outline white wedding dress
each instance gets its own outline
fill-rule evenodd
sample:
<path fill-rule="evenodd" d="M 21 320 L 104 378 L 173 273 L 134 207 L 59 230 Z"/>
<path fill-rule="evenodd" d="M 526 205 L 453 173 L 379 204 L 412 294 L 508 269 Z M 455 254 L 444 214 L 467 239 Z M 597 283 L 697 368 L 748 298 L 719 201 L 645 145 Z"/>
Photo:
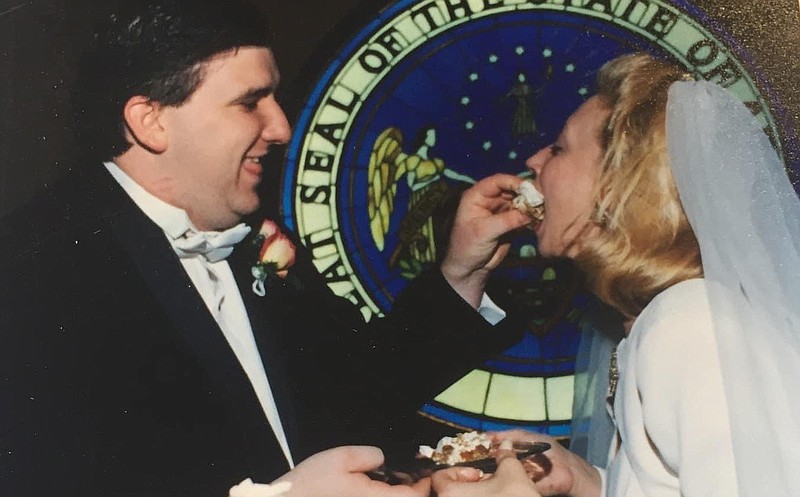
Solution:
<path fill-rule="evenodd" d="M 700 244 L 705 278 L 681 282 L 660 293 L 637 318 L 630 333 L 618 348 L 619 381 L 613 410 L 617 432 L 605 474 L 604 494 L 608 497 L 800 497 L 800 288 L 800 202 L 781 161 L 755 118 L 743 104 L 725 90 L 709 82 L 676 82 L 670 87 L 666 123 L 671 166 L 683 207 Z"/>
<path fill-rule="evenodd" d="M 735 497 L 739 495 L 735 473 L 728 410 L 704 279 L 693 279 L 674 285 L 657 296 L 637 318 L 628 337 L 622 340 L 617 349 L 619 380 L 613 409 L 618 438 L 613 442 L 606 476 L 608 497 Z"/>

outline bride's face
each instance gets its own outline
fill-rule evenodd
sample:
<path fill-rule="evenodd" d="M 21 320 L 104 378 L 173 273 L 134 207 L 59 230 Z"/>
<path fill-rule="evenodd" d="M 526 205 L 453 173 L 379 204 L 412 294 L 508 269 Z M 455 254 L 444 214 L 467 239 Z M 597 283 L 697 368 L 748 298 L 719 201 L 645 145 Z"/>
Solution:
<path fill-rule="evenodd" d="M 570 116 L 557 140 L 551 145 L 540 150 L 526 161 L 526 166 L 536 173 L 535 184 L 545 198 L 545 216 L 536 229 L 540 252 L 546 256 L 558 256 L 575 257 L 579 249 L 573 242 L 589 220 L 594 204 L 595 185 L 599 179 L 603 150 L 600 140 L 601 130 L 610 112 L 601 99 L 593 96 L 583 104 Z"/>

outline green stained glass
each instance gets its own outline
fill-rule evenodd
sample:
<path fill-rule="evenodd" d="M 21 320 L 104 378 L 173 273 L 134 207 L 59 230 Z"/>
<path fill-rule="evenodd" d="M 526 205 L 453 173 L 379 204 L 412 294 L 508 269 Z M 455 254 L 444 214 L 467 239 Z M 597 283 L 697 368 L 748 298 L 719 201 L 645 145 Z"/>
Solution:
<path fill-rule="evenodd" d="M 477 370 L 473 371 L 452 385 L 434 399 L 439 402 L 467 412 L 479 414 L 483 413 L 486 395 L 490 380 L 491 374 L 485 371 Z"/>
<path fill-rule="evenodd" d="M 489 389 L 486 408 L 484 413 L 493 417 L 526 421 L 542 421 L 546 420 L 545 392 L 544 379 L 535 377 L 518 377 L 498 374 L 494 374 Z"/>
<path fill-rule="evenodd" d="M 565 376 L 561 377 L 555 377 L 546 379 L 546 395 L 548 410 L 549 420 L 554 421 L 570 420 L 572 416 L 573 397 L 574 387 L 574 376 Z"/>

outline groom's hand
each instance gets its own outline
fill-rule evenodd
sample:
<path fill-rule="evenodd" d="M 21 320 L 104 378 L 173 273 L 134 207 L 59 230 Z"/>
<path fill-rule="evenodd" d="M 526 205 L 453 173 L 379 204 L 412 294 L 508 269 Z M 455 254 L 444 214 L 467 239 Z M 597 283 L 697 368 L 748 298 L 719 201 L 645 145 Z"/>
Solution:
<path fill-rule="evenodd" d="M 464 300 L 477 309 L 480 303 L 490 272 L 500 264 L 509 250 L 510 242 L 504 236 L 512 231 L 530 223 L 531 219 L 520 211 L 512 207 L 512 201 L 522 180 L 517 176 L 505 174 L 496 174 L 480 181 L 464 193 L 460 201 L 451 233 L 449 246 L 441 267 L 445 279 Z"/>
<path fill-rule="evenodd" d="M 381 450 L 375 447 L 363 446 L 344 446 L 318 453 L 303 461 L 296 468 L 280 478 L 275 482 L 289 481 L 293 484 L 285 497 L 428 497 L 430 489 L 429 479 L 425 479 L 410 486 L 402 485 L 391 485 L 371 479 L 363 473 L 377 468 L 384 462 L 384 456 Z"/>

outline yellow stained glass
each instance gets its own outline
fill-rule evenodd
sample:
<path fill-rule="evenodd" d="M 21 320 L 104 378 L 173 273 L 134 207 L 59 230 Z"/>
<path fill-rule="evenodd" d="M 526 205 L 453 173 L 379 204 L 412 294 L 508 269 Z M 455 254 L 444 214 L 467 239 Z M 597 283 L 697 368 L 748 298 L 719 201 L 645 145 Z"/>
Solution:
<path fill-rule="evenodd" d="M 465 411 L 477 414 L 483 413 L 487 390 L 490 380 L 491 374 L 485 371 L 479 370 L 474 370 L 452 385 L 436 397 L 435 400 L 443 404 Z"/>
<path fill-rule="evenodd" d="M 523 421 L 546 421 L 545 391 L 543 378 L 517 377 L 499 374 L 493 374 L 489 389 L 485 414 L 493 417 Z"/>
<path fill-rule="evenodd" d="M 574 375 L 549 378 L 545 379 L 546 389 L 546 394 L 548 409 L 548 413 L 550 421 L 563 421 L 570 420 L 572 416 L 574 385 Z"/>
<path fill-rule="evenodd" d="M 535 422 L 554 421 L 567 421 L 571 419 L 574 387 L 574 375 L 548 378 L 526 377 L 515 377 L 476 369 L 437 396 L 435 400 L 442 404 L 464 411 L 504 419 Z"/>

